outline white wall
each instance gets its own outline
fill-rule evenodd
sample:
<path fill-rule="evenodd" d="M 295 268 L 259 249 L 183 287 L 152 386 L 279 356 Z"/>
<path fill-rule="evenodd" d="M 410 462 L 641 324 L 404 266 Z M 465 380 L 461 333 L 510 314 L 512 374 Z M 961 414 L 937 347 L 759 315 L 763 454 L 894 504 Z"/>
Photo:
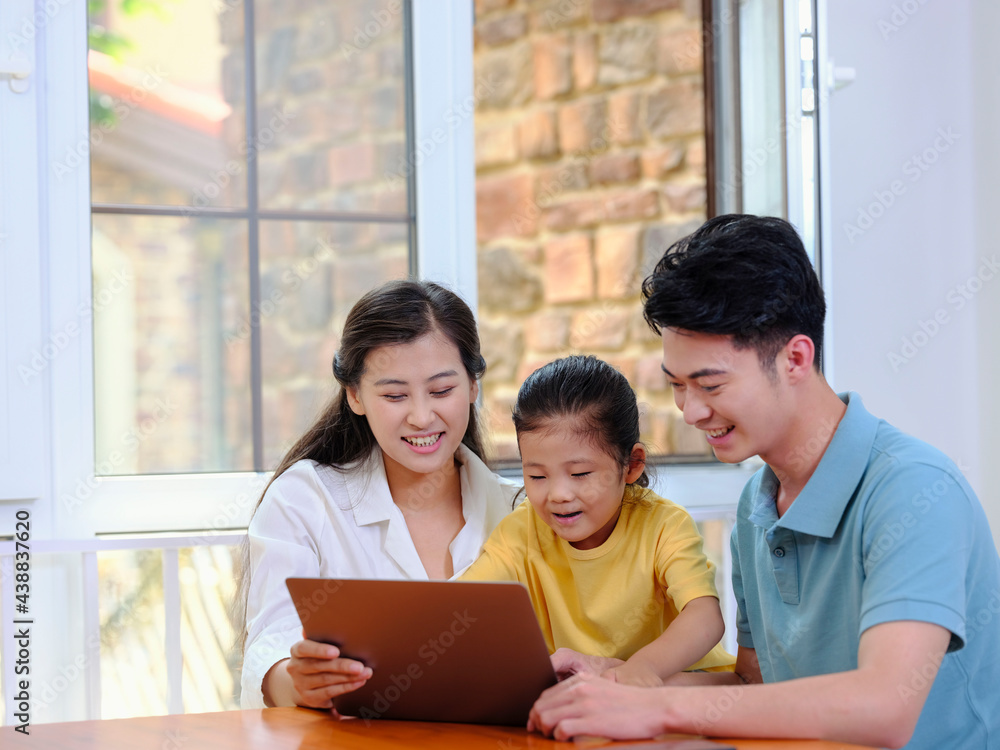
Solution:
<path fill-rule="evenodd" d="M 837 65 L 856 68 L 857 81 L 832 95 L 829 104 L 830 142 L 829 192 L 834 296 L 831 307 L 834 387 L 859 391 L 872 412 L 943 450 L 959 465 L 980 496 L 991 517 L 995 537 L 1000 538 L 1000 471 L 997 467 L 1000 429 L 993 423 L 998 401 L 992 390 L 998 363 L 996 323 L 1000 305 L 1000 271 L 982 263 L 999 249 L 986 225 L 1000 210 L 995 182 L 1000 152 L 996 139 L 999 90 L 996 84 L 998 13 L 992 0 L 960 0 L 950 3 L 923 0 L 831 0 L 827 7 L 830 52 Z M 967 283 L 980 270 L 992 279 L 982 282 Z"/>
<path fill-rule="evenodd" d="M 997 141 L 1000 130 L 1000 88 L 995 77 L 1000 69 L 1000 46 L 997 42 L 997 35 L 1000 30 L 1000 4 L 992 0 L 975 0 L 972 18 L 973 29 L 972 40 L 973 60 L 975 171 L 975 225 L 977 256 L 1000 256 L 1000 232 L 997 227 L 1000 216 L 1000 146 Z M 1000 395 L 997 382 L 1000 366 L 1000 280 L 985 286 L 979 298 L 977 350 L 979 354 L 979 428 L 980 492 L 996 539 L 1000 539 L 1000 419 Z"/>

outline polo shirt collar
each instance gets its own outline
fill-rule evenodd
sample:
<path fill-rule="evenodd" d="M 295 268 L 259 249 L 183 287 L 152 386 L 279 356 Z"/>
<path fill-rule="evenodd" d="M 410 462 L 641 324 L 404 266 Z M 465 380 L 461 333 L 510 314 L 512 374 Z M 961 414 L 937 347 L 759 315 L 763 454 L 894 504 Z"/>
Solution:
<path fill-rule="evenodd" d="M 778 519 L 776 508 L 776 501 L 779 481 L 770 466 L 765 464 L 759 475 L 759 483 L 753 497 L 753 506 L 748 518 L 756 525 L 765 529 L 770 529 Z"/>
<path fill-rule="evenodd" d="M 852 391 L 839 395 L 847 409 L 811 478 L 783 516 L 779 520 L 775 507 L 778 485 L 777 477 L 769 467 L 765 467 L 750 520 L 756 524 L 768 528 L 774 525 L 813 536 L 829 538 L 834 536 L 846 509 L 853 497 L 867 467 L 880 420 L 866 410 L 860 396 Z"/>

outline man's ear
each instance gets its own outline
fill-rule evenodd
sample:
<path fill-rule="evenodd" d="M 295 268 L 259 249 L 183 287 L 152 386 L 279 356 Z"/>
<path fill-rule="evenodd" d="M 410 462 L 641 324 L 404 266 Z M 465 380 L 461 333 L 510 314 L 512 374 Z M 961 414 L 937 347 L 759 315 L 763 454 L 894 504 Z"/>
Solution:
<path fill-rule="evenodd" d="M 803 334 L 798 334 L 790 339 L 786 344 L 783 350 L 782 368 L 791 383 L 799 382 L 814 372 L 815 346 L 811 338 Z"/>
<path fill-rule="evenodd" d="M 347 397 L 348 405 L 355 414 L 364 416 L 365 412 L 364 404 L 359 397 L 358 389 L 353 387 L 346 387 L 345 392 Z"/>
<path fill-rule="evenodd" d="M 628 467 L 626 471 L 625 478 L 626 484 L 630 484 L 636 481 L 643 472 L 645 468 L 646 460 L 646 449 L 642 443 L 636 443 L 633 447 L 630 454 Z"/>

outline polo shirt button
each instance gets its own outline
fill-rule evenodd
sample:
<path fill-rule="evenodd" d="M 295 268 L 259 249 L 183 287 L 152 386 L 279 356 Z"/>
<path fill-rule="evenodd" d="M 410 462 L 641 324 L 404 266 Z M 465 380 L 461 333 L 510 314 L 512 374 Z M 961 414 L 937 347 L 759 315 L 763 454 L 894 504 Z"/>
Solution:
<path fill-rule="evenodd" d="M 776 557 L 780 558 L 784 556 L 785 552 L 783 548 L 782 547 L 778 547 L 774 549 L 773 553 Z"/>

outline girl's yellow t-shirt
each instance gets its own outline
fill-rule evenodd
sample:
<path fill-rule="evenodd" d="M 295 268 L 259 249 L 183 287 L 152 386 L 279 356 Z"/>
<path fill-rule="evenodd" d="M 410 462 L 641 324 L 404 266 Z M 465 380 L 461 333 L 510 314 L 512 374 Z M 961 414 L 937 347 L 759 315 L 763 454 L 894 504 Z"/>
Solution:
<path fill-rule="evenodd" d="M 526 585 L 550 653 L 564 646 L 585 654 L 626 659 L 658 637 L 689 601 L 702 596 L 717 596 L 714 567 L 704 554 L 701 537 L 691 517 L 683 508 L 645 489 L 628 486 L 617 525 L 606 542 L 593 550 L 578 550 L 559 537 L 538 515 L 526 500 L 498 525 L 484 546 L 482 555 L 459 577 L 466 581 L 517 581 Z M 717 644 L 707 655 L 687 669 L 732 672 L 736 659 Z"/>

